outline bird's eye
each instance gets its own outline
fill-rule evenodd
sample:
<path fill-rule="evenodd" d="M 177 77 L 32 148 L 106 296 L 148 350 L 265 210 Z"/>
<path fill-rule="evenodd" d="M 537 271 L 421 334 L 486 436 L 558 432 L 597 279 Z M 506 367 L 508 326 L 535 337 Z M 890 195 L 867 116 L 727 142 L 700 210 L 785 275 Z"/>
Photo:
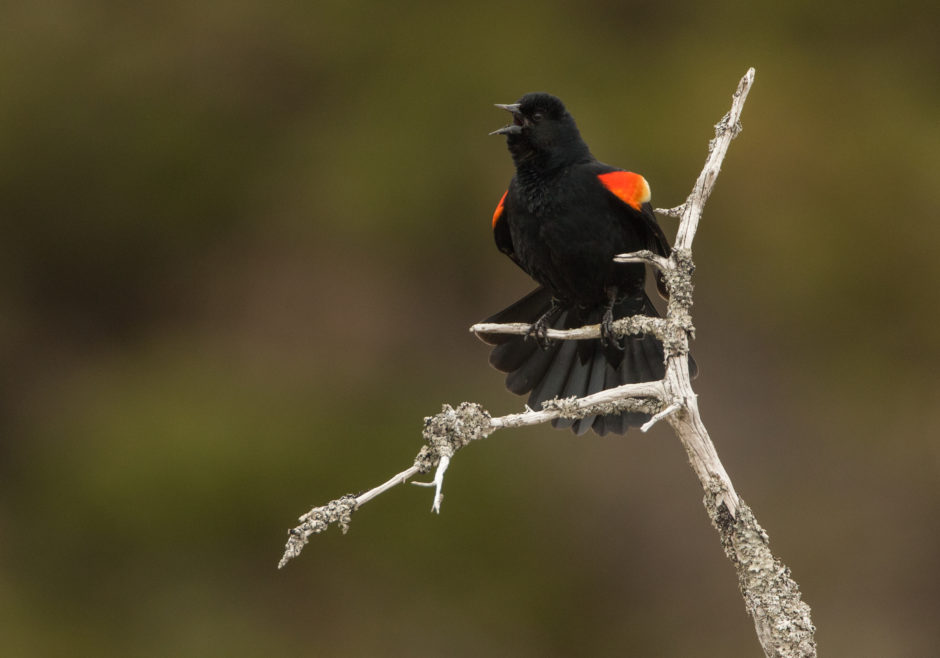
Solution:
<path fill-rule="evenodd" d="M 531 117 L 534 122 L 538 122 L 542 120 L 544 116 L 542 112 L 534 112 Z"/>

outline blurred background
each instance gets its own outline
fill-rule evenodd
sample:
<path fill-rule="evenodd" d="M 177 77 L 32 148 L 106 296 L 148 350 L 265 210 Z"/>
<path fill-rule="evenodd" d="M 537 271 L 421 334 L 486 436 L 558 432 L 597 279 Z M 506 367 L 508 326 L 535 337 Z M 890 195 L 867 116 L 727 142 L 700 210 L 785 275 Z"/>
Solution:
<path fill-rule="evenodd" d="M 541 89 L 563 97 L 598 159 L 644 173 L 661 208 L 684 201 L 740 77 L 755 65 L 756 82 L 695 243 L 698 392 L 704 419 L 739 492 L 753 508 L 812 606 L 821 653 L 833 656 L 926 656 L 938 647 L 940 512 L 938 293 L 940 234 L 940 50 L 935 2 L 886 3 L 587 2 L 258 2 L 49 2 L 5 3 L 0 11 L 0 652 L 5 656 L 252 656 L 291 653 L 316 656 L 753 656 L 761 654 L 733 574 L 701 505 L 702 491 L 669 427 L 605 439 L 540 428 L 500 433 L 460 453 L 449 472 L 442 516 L 431 516 L 429 490 L 402 486 L 361 509 L 346 537 L 331 529 L 282 571 L 275 570 L 289 529 L 310 506 L 376 485 L 410 464 L 421 443 L 422 419 L 447 403 L 476 400 L 498 415 L 522 409 L 466 327 L 527 293 L 533 284 L 492 245 L 490 217 L 513 171 L 502 138 L 486 136 L 506 119 L 493 105 Z"/>

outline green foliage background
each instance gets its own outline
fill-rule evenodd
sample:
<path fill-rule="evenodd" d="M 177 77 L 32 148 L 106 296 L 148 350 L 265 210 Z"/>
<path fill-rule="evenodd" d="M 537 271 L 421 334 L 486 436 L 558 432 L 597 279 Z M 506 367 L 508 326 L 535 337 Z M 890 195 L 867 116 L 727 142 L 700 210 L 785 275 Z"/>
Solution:
<path fill-rule="evenodd" d="M 813 608 L 822 653 L 845 656 L 929 656 L 937 647 L 940 469 L 937 307 L 940 239 L 940 52 L 936 3 L 916 0 L 895 3 L 579 2 L 167 2 L 156 4 L 53 1 L 3 4 L 0 23 L 0 645 L 4 656 L 423 656 L 745 656 L 759 652 L 730 568 L 700 505 L 701 491 L 668 427 L 602 440 L 539 428 L 497 435 L 460 453 L 449 475 L 443 516 L 430 516 L 428 490 L 399 489 L 357 512 L 350 535 L 322 535 L 284 571 L 275 571 L 287 530 L 310 505 L 376 484 L 408 464 L 420 445 L 421 420 L 447 402 L 477 399 L 496 414 L 520 409 L 466 327 L 530 289 L 530 282 L 492 246 L 489 218 L 512 172 L 501 138 L 486 136 L 505 119 L 491 104 L 543 89 L 565 98 L 598 158 L 645 173 L 660 207 L 681 203 L 703 161 L 706 144 L 748 65 L 758 70 L 743 122 L 696 240 L 698 389 L 703 415 L 737 487 L 758 515 Z"/>

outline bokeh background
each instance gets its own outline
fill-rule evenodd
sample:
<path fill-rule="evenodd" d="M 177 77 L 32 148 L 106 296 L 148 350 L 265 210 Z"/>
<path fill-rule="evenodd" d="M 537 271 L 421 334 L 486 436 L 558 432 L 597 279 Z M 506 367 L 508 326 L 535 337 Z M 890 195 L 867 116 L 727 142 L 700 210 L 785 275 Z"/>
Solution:
<path fill-rule="evenodd" d="M 492 244 L 489 218 L 512 172 L 501 138 L 486 135 L 506 120 L 491 104 L 543 89 L 563 97 L 599 159 L 645 173 L 660 207 L 680 204 L 703 163 L 707 141 L 746 68 L 756 66 L 756 83 L 695 244 L 698 390 L 702 413 L 738 490 L 751 505 L 812 606 L 822 653 L 833 656 L 928 656 L 940 647 L 940 420 L 937 282 L 940 277 L 940 50 L 935 2 L 547 2 L 175 1 L 154 4 L 54 1 L 5 3 L 0 11 L 0 648 L 3 656 L 614 656 L 755 656 L 760 652 L 732 572 L 701 506 L 701 491 L 669 427 L 603 439 L 540 428 L 501 433 L 460 453 L 448 475 L 443 515 L 431 516 L 428 489 L 399 488 L 358 511 L 348 536 L 330 530 L 283 571 L 275 570 L 289 527 L 312 505 L 377 484 L 408 465 L 420 446 L 421 420 L 447 402 L 475 399 L 497 414 L 521 409 L 466 327 L 530 290 L 531 284 Z"/>

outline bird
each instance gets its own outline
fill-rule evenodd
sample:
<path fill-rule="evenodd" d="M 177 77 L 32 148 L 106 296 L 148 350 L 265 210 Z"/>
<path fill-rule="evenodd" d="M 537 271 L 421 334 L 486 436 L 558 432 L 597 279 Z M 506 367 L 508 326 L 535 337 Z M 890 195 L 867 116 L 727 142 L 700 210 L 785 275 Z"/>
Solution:
<path fill-rule="evenodd" d="M 483 322 L 499 323 L 522 322 L 533 326 L 527 335 L 479 334 L 483 341 L 494 346 L 490 354 L 490 365 L 507 374 L 506 387 L 515 394 L 528 394 L 528 408 L 539 410 L 543 402 L 555 398 L 580 397 L 624 384 L 660 380 L 665 372 L 662 342 L 650 335 L 618 337 L 613 333 L 613 320 L 634 315 L 661 317 L 645 291 L 646 266 L 640 263 L 614 263 L 614 255 L 646 249 L 666 258 L 672 251 L 652 209 L 650 187 L 644 176 L 597 161 L 561 99 L 544 92 L 527 93 L 515 103 L 495 105 L 511 114 L 511 123 L 490 133 L 504 136 L 516 171 L 493 214 L 492 225 L 496 246 L 537 283 L 539 287 Z M 622 434 L 649 421 L 649 414 L 631 411 L 613 415 L 593 415 L 578 419 L 557 418 L 551 422 L 556 428 L 570 428 L 579 435 L 591 430 L 602 436 L 608 433 Z M 547 329 L 567 329 L 600 323 L 601 339 L 553 341 L 546 338 Z M 657 289 L 665 299 L 669 296 L 661 273 L 657 273 Z M 694 375 L 698 368 L 689 356 L 690 372 Z"/>

